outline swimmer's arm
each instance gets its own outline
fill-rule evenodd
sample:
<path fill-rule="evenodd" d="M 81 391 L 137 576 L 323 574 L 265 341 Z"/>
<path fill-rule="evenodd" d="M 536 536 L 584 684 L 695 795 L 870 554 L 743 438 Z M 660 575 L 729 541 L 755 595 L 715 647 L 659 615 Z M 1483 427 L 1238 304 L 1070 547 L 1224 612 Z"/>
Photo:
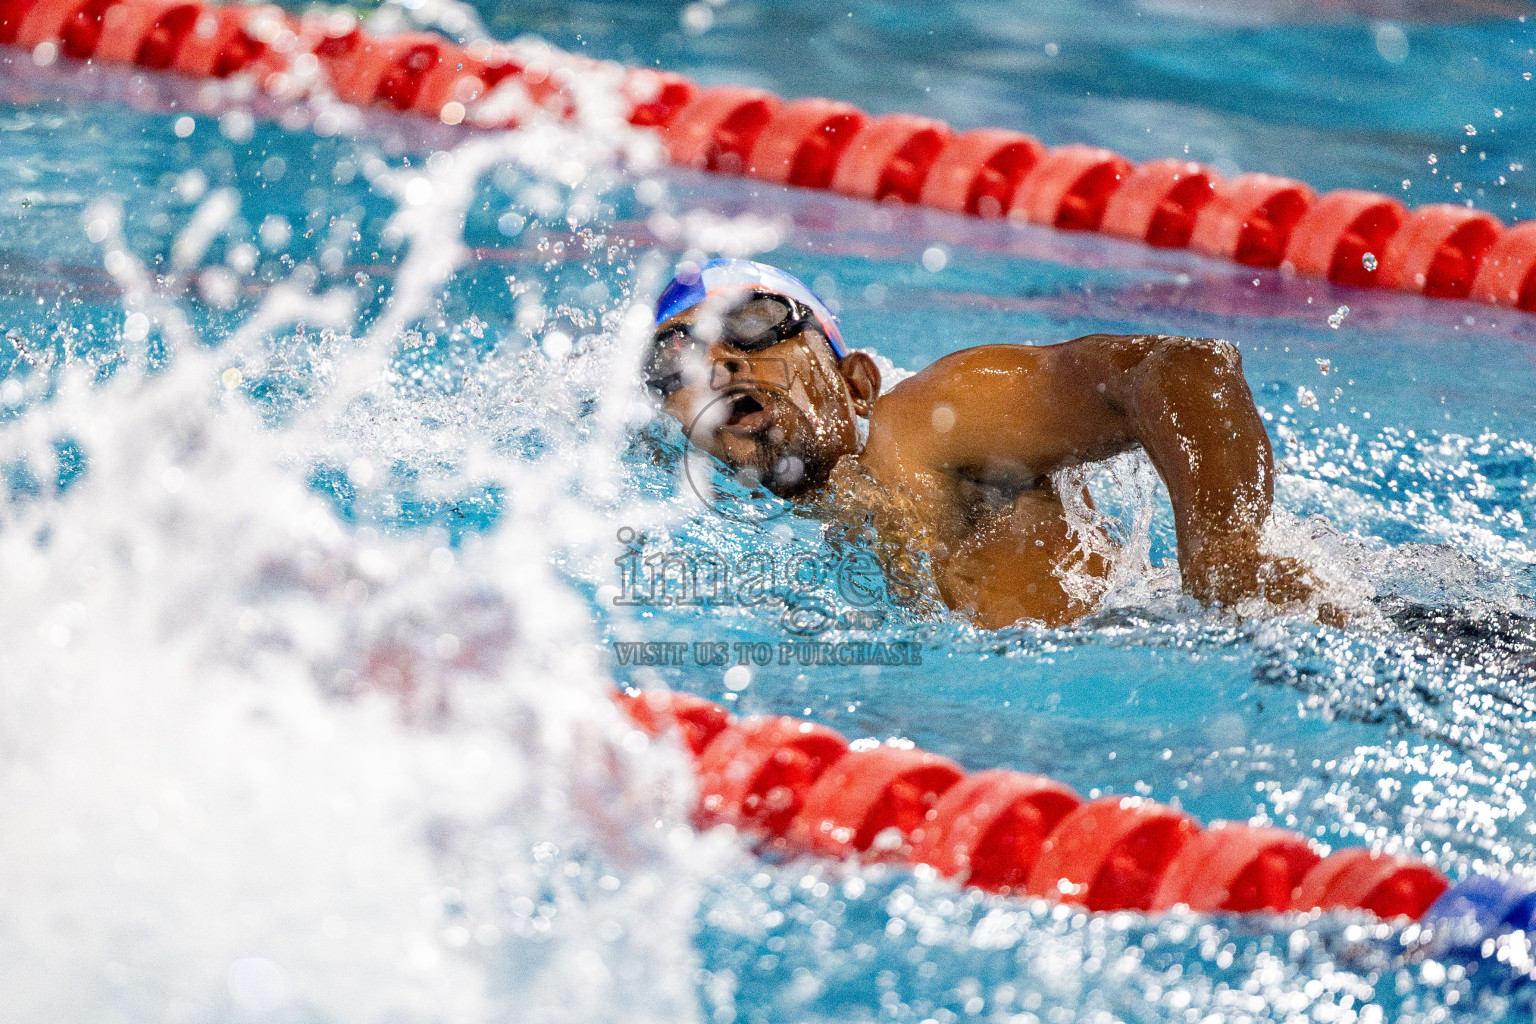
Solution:
<path fill-rule="evenodd" d="M 1203 600 L 1230 603 L 1261 595 L 1282 603 L 1304 598 L 1310 590 L 1301 567 L 1262 555 L 1259 540 L 1273 501 L 1274 469 L 1271 445 L 1242 372 L 1240 353 L 1231 343 L 1204 339 L 1094 336 L 1060 346 L 1058 374 L 1063 387 L 1072 379 L 1100 394 L 1115 431 L 1142 446 L 1167 486 L 1174 514 L 1184 590 Z"/>
<path fill-rule="evenodd" d="M 1258 553 L 1259 536 L 1273 500 L 1273 463 L 1270 445 L 1242 374 L 1237 349 L 1224 341 L 1095 335 L 1051 347 L 985 346 L 949 355 L 891 391 L 871 421 L 869 457 L 897 457 L 909 476 L 992 476 L 1002 479 L 1028 479 L 1142 446 L 1166 483 L 1173 504 L 1184 588 L 1205 601 L 1234 602 L 1268 589 L 1272 600 L 1291 600 L 1305 595 L 1264 576 L 1268 564 Z"/>

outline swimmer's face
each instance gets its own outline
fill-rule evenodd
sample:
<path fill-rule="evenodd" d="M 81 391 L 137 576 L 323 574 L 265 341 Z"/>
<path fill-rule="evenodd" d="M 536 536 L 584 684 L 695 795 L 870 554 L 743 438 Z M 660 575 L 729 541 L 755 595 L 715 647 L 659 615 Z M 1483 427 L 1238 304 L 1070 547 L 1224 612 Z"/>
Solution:
<path fill-rule="evenodd" d="M 680 422 L 693 444 L 722 461 L 747 482 L 758 482 L 780 497 L 793 497 L 821 486 L 840 457 L 858 451 L 857 417 L 867 416 L 879 391 L 880 373 L 866 353 L 853 352 L 839 360 L 817 325 L 799 325 L 786 338 L 755 351 L 745 351 L 727 338 L 741 335 L 739 319 L 727 324 L 727 317 L 751 317 L 755 310 L 737 300 L 722 303 L 712 300 L 682 312 L 660 325 L 647 367 L 649 385 L 662 397 L 664 410 Z"/>

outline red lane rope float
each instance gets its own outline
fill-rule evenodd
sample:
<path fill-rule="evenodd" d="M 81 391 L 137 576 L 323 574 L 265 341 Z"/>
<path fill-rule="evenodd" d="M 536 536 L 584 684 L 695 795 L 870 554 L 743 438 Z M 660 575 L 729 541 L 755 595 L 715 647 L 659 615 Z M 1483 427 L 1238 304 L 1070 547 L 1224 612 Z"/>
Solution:
<path fill-rule="evenodd" d="M 30 3 L 13 0 L 9 3 L 0 3 L 0 44 L 8 45 L 16 43 L 18 31 L 21 23 L 25 18 L 30 9 Z"/>
<path fill-rule="evenodd" d="M 703 88 L 677 74 L 634 67 L 623 72 L 621 89 L 631 125 L 656 128 L 674 164 L 890 202 L 910 203 L 982 217 L 1005 216 L 1066 230 L 1100 230 L 1160 247 L 1186 247 L 1247 266 L 1279 267 L 1357 287 L 1390 287 L 1437 298 L 1467 298 L 1502 307 L 1536 311 L 1536 227 L 1506 228 L 1488 214 L 1438 203 L 1410 213 L 1393 197 L 1350 189 L 1319 196 L 1300 181 L 1249 172 L 1224 183 L 1212 170 L 1183 160 L 1154 160 L 1140 166 L 1109 150 L 1072 144 L 1048 150 L 1028 135 L 988 127 L 956 135 L 941 122 L 899 113 L 872 118 L 849 104 L 811 98 L 787 103 L 764 90 L 725 86 Z M 250 72 L 260 86 L 283 96 L 295 88 L 292 64 L 308 54 L 318 58 L 338 94 L 354 102 L 414 111 L 446 122 L 496 127 L 513 123 L 506 113 L 469 116 L 468 108 L 509 78 L 521 84 L 533 105 L 560 119 L 576 113 L 562 80 L 547 67 L 522 65 L 506 46 L 478 44 L 464 47 L 425 32 L 375 40 L 347 14 L 308 14 L 297 20 L 275 7 L 215 6 L 183 0 L 0 0 L 0 44 L 57 45 L 63 55 L 218 77 Z M 577 71 L 602 65 L 585 58 L 561 54 L 551 62 Z"/>
<path fill-rule="evenodd" d="M 983 127 L 954 137 L 935 159 L 918 200 L 923 204 L 956 213 L 963 213 L 990 219 L 1002 217 L 1011 207 L 1023 180 L 1046 153 L 1046 148 L 1037 139 L 1021 133 Z"/>
<path fill-rule="evenodd" d="M 997 892 L 1023 891 L 1029 873 L 1046 838 L 1062 819 L 1082 804 L 1081 798 L 1067 786 L 1045 777 L 994 769 L 963 778 L 944 793 L 923 829 L 923 835 L 914 839 L 912 861 L 932 866 L 945 876 L 965 878 L 972 885 Z"/>
<path fill-rule="evenodd" d="M 194 26 L 200 13 L 196 6 L 178 0 L 160 0 L 160 2 L 137 5 L 115 4 L 104 12 L 101 37 L 94 54 L 94 60 L 110 63 L 137 63 L 145 67 L 168 68 L 175 50 Z"/>
<path fill-rule="evenodd" d="M 462 122 L 467 106 L 485 97 L 505 80 L 514 79 L 522 86 L 530 102 L 561 117 L 569 117 L 574 107 L 547 68 L 523 65 L 505 46 L 494 44 L 475 44 L 463 51 L 450 48 L 443 51 L 439 63 L 424 74 L 411 109 L 451 124 Z M 667 96 L 668 84 L 659 82 L 655 97 L 659 102 Z M 516 121 L 502 117 L 491 120 L 501 120 L 508 127 L 515 126 Z"/>
<path fill-rule="evenodd" d="M 848 752 L 847 741 L 833 730 L 791 717 L 734 721 L 716 735 L 699 755 L 700 819 L 705 822 L 722 822 L 761 830 L 769 839 L 782 839 L 805 802 L 806 795 L 823 773 Z"/>
<path fill-rule="evenodd" d="M 699 781 L 699 824 L 730 824 L 757 838 L 765 851 L 928 865 L 947 877 L 994 892 L 1028 894 L 1098 910 L 1164 911 L 1181 905 L 1203 913 L 1364 909 L 1384 918 L 1420 918 L 1450 884 L 1439 872 L 1421 862 L 1350 847 L 1323 858 L 1306 838 L 1282 829 L 1216 821 L 1207 830 L 1182 811 L 1138 797 L 1109 797 L 1085 803 L 1067 785 L 1039 776 L 997 769 L 967 776 L 956 763 L 921 750 L 882 746 L 854 749 L 833 729 L 789 716 L 736 718 L 717 705 L 691 695 L 653 691 L 614 698 L 639 728 L 654 736 L 675 734 L 695 757 Z"/>
<path fill-rule="evenodd" d="M 1138 166 L 1110 197 L 1105 209 L 1101 228 L 1104 232 L 1142 241 L 1155 247 L 1182 248 L 1188 246 L 1199 212 L 1214 199 L 1216 186 L 1222 180 L 1214 170 L 1194 162 L 1168 159 L 1152 161 Z"/>
<path fill-rule="evenodd" d="M 1417 917 L 1448 887 L 1444 877 L 1425 865 L 1402 858 L 1379 854 L 1362 848 L 1349 848 L 1338 852 L 1323 860 L 1307 874 L 1293 896 L 1295 903 L 1323 909 L 1362 908 L 1384 917 L 1403 915 Z"/>
<path fill-rule="evenodd" d="M 1196 911 L 1233 911 L 1284 910 L 1291 906 L 1292 893 L 1321 858 L 1301 836 L 1281 829 L 1218 822 L 1189 841 L 1167 867 L 1152 899 L 1151 910 L 1165 910 L 1181 903 Z"/>
<path fill-rule="evenodd" d="M 1073 144 L 1054 148 L 1044 155 L 1020 184 L 1017 196 L 1009 212 L 1010 217 L 1065 230 L 1092 231 L 1099 228 L 1111 196 L 1132 173 L 1132 165 L 1126 158 L 1108 149 Z"/>
<path fill-rule="evenodd" d="M 896 201 L 916 204 L 934 162 L 953 136 L 951 129 L 941 121 L 904 114 L 889 114 L 870 121 L 850 140 L 837 167 L 830 186 L 833 191 L 858 198 L 879 201 Z"/>
<path fill-rule="evenodd" d="M 203 11 L 194 4 L 177 2 L 166 6 L 142 35 L 134 35 L 131 29 L 124 36 L 138 41 L 132 61 L 144 67 L 162 70 L 171 67 L 178 52 L 184 45 L 189 35 L 195 31 Z M 98 52 L 99 59 L 110 60 L 106 54 Z"/>
<path fill-rule="evenodd" d="M 758 134 L 747 162 L 746 173 L 764 180 L 801 187 L 821 189 L 828 188 L 845 150 L 868 123 L 867 115 L 851 104 L 819 99 L 806 99 L 789 102 L 774 112 Z"/>
<path fill-rule="evenodd" d="M 1527 310 L 1536 310 L 1536 221 L 1527 221 L 1508 229 L 1486 253 L 1473 286 L 1472 297 L 1482 302 Z"/>
<path fill-rule="evenodd" d="M 1035 896 L 1082 905 L 1091 910 L 1150 910 L 1160 879 L 1179 852 L 1201 830 L 1193 818 L 1172 808 L 1136 797 L 1108 797 L 1082 805 L 1063 819 L 1046 839 L 1026 881 L 1026 891 Z"/>
<path fill-rule="evenodd" d="M 1276 267 L 1280 265 L 1296 224 L 1315 201 L 1316 193 L 1303 183 L 1286 178 L 1259 173 L 1245 173 L 1216 187 L 1211 201 L 1199 212 L 1190 241 L 1192 248 L 1249 266 Z"/>
<path fill-rule="evenodd" d="M 1339 190 L 1323 196 L 1304 213 L 1293 229 L 1285 259 L 1300 274 L 1327 278 L 1337 283 L 1366 287 L 1373 286 L 1383 279 L 1377 272 L 1389 240 L 1407 217 L 1403 205 L 1388 197 L 1360 190 Z"/>
<path fill-rule="evenodd" d="M 684 744 L 696 756 L 702 754 L 720 732 L 731 724 L 731 717 L 723 708 L 705 701 L 681 701 L 673 699 L 671 694 L 659 691 L 652 691 L 638 694 L 617 694 L 615 699 L 635 723 L 648 733 L 655 735 L 674 727 L 681 732 Z"/>
<path fill-rule="evenodd" d="M 791 847 L 826 856 L 844 856 L 854 853 L 864 854 L 870 859 L 912 861 L 912 841 L 920 841 L 943 793 L 964 777 L 960 767 L 947 759 L 923 751 L 885 747 L 852 751 L 832 764 L 807 792 L 801 809 L 791 823 L 786 838 Z"/>
<path fill-rule="evenodd" d="M 728 173 L 740 173 L 747 167 L 755 141 L 783 103 L 779 98 L 763 90 L 728 86 L 704 89 L 678 112 L 666 127 L 663 138 L 672 161 L 680 165 Z"/>
<path fill-rule="evenodd" d="M 426 78 L 444 64 L 442 38 L 424 33 L 404 33 L 384 39 L 367 39 L 343 62 L 336 62 L 334 76 L 337 95 L 349 103 L 364 105 L 376 102 L 404 112 L 413 108 Z"/>
<path fill-rule="evenodd" d="M 241 71 L 265 50 L 265 46 L 246 32 L 247 25 L 255 21 L 258 9 L 231 6 L 203 10 L 192 29 L 175 51 L 171 64 L 171 69 L 195 76 L 222 78 Z"/>
<path fill-rule="evenodd" d="M 206 8 L 174 56 L 171 68 L 190 74 L 221 79 L 240 73 L 252 74 L 265 88 L 274 73 L 287 68 L 289 56 L 297 55 L 301 48 L 320 56 L 332 42 L 323 33 L 307 32 L 301 37 L 297 31 L 299 24 L 275 6 L 251 6 L 232 4 L 220 7 Z M 288 50 L 287 56 L 275 49 L 285 43 Z"/>
<path fill-rule="evenodd" d="M 33 48 L 46 42 L 56 42 L 64 55 L 78 59 L 88 59 L 94 52 L 100 34 L 102 17 L 110 3 L 106 0 L 38 0 L 20 20 L 16 43 L 24 47 Z"/>
<path fill-rule="evenodd" d="M 1486 213 L 1451 204 L 1432 204 L 1412 210 L 1405 224 L 1390 238 L 1381 267 L 1382 286 L 1418 292 L 1428 297 L 1447 298 L 1467 298 L 1482 261 L 1499 236 L 1500 224 Z"/>
<path fill-rule="evenodd" d="M 413 111 L 436 117 L 448 123 L 463 120 L 462 109 L 482 98 L 503 78 L 520 71 L 520 66 L 504 60 L 492 67 L 488 62 L 476 59 L 467 52 L 457 53 L 450 49 L 443 53 L 437 64 L 422 75 L 410 106 Z M 452 103 L 458 103 L 461 111 L 454 111 L 448 106 Z"/>
<path fill-rule="evenodd" d="M 641 68 L 629 71 L 621 88 L 625 97 L 631 103 L 630 123 L 642 127 L 659 127 L 667 124 L 698 94 L 698 87 L 690 80 L 676 74 Z"/>

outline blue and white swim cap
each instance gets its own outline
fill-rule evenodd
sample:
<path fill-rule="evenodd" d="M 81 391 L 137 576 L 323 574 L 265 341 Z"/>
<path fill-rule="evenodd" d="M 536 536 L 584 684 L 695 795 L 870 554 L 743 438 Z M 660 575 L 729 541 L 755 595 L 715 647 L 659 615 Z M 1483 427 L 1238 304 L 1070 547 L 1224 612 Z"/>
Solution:
<path fill-rule="evenodd" d="M 749 260 L 719 257 L 699 263 L 687 262 L 680 265 L 656 302 L 655 323 L 659 324 L 719 293 L 740 289 L 754 289 L 787 296 L 803 304 L 811 310 L 837 357 L 842 359 L 846 354 L 837 319 L 821 300 L 799 279 L 773 266 Z"/>

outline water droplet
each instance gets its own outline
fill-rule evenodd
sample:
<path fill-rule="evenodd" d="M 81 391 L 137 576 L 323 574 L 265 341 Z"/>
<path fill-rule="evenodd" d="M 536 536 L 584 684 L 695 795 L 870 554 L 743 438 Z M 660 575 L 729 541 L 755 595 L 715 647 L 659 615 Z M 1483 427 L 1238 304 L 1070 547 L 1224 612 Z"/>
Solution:
<path fill-rule="evenodd" d="M 524 215 L 513 210 L 502 214 L 498 219 L 497 224 L 498 230 L 506 237 L 515 237 L 526 226 L 527 219 Z"/>
<path fill-rule="evenodd" d="M 681 17 L 681 24 L 685 31 L 692 35 L 700 35 L 706 32 L 715 24 L 715 13 L 708 3 L 696 3 L 685 5 Z"/>
<path fill-rule="evenodd" d="M 1327 321 L 1330 328 L 1338 329 L 1350 312 L 1348 305 L 1340 305 L 1334 313 L 1328 316 Z"/>
<path fill-rule="evenodd" d="M 570 336 L 560 331 L 552 331 L 543 338 L 542 347 L 546 355 L 552 359 L 561 359 L 569 355 L 573 348 L 573 342 Z"/>
<path fill-rule="evenodd" d="M 430 180 L 424 177 L 414 177 L 406 185 L 404 191 L 404 197 L 411 206 L 419 206 L 424 205 L 431 201 L 434 193 L 434 185 Z"/>
<path fill-rule="evenodd" d="M 1376 271 L 1378 264 L 1376 256 L 1370 252 L 1365 252 L 1362 258 L 1362 265 L 1366 271 Z"/>
<path fill-rule="evenodd" d="M 145 340 L 149 333 L 151 322 L 148 316 L 141 312 L 133 312 L 126 317 L 122 331 L 123 339 L 130 342 L 137 342 Z"/>
<path fill-rule="evenodd" d="M 1405 32 L 1399 26 L 1389 23 L 1380 25 L 1375 29 L 1375 45 L 1381 56 L 1390 63 L 1400 63 L 1407 57 L 1409 50 L 1409 43 Z"/>

